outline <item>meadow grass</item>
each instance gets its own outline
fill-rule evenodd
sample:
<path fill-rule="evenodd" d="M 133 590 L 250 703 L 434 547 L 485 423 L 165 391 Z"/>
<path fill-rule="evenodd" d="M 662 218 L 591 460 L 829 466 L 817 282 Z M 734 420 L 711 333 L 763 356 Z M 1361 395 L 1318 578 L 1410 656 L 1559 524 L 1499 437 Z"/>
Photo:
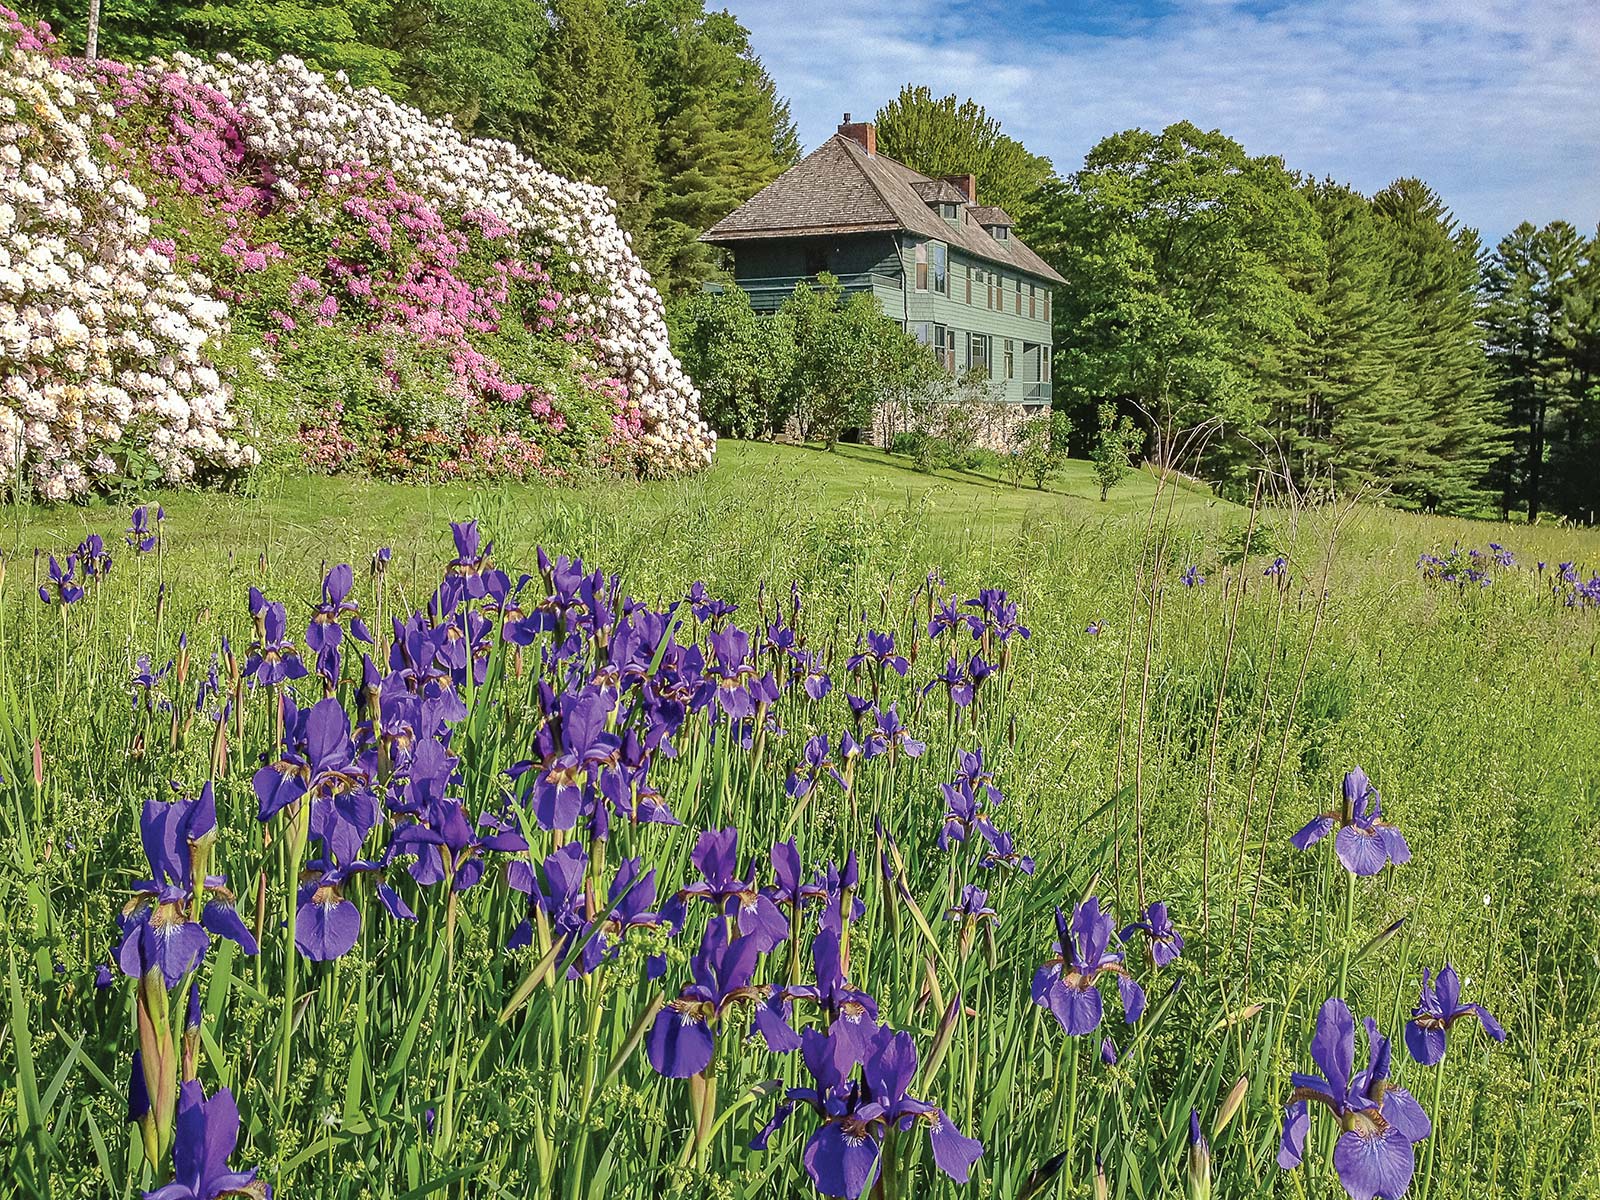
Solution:
<path fill-rule="evenodd" d="M 1600 775 L 1597 615 L 1552 596 L 1554 563 L 1600 564 L 1600 536 L 1580 530 L 1497 526 L 1365 508 L 1235 507 L 1137 473 L 1103 505 L 1083 463 L 1045 492 L 955 472 L 930 477 L 877 452 L 725 443 L 707 475 L 665 483 L 427 489 L 324 479 L 283 480 L 256 497 L 170 494 L 160 555 L 120 555 L 111 578 L 66 612 L 37 600 L 38 551 L 66 553 L 89 531 L 117 541 L 127 510 L 105 507 L 5 511 L 0 616 L 0 891 L 9 1020 L 0 1023 L 0 1144 L 11 1148 L 4 1186 L 19 1194 L 128 1195 L 161 1182 L 123 1118 L 137 1006 L 130 980 L 94 987 L 140 859 L 139 804 L 216 781 L 221 837 L 216 854 L 249 911 L 261 885 L 273 915 L 254 959 L 217 940 L 204 966 L 203 1081 L 236 1094 L 245 1118 L 236 1163 L 260 1167 L 280 1195 L 806 1195 L 798 1117 L 764 1154 L 744 1148 L 775 1104 L 766 1081 L 799 1082 L 797 1064 L 755 1046 L 718 1053 L 713 1124 L 695 1136 L 690 1087 L 653 1074 L 636 1042 L 653 997 L 676 995 L 692 945 L 672 942 L 662 983 L 645 978 L 650 934 L 600 973 L 559 984 L 540 951 L 502 949 L 524 901 L 495 878 L 458 904 L 418 903 L 415 926 L 390 922 L 366 896 L 361 944 L 333 963 L 298 962 L 279 923 L 292 876 L 281 835 L 264 848 L 249 778 L 274 741 L 268 705 L 248 702 L 223 761 L 203 714 L 186 731 L 134 715 L 127 685 L 139 653 L 164 663 L 188 635 L 191 691 L 223 634 L 241 654 L 252 639 L 246 588 L 288 601 L 294 630 L 334 562 L 354 563 L 368 617 L 423 607 L 452 553 L 446 521 L 477 518 L 513 579 L 542 546 L 623 576 L 623 591 L 656 605 L 679 599 L 692 582 L 768 616 L 799 584 L 810 645 L 829 651 L 836 680 L 863 624 L 921 646 L 909 685 L 884 684 L 928 754 L 863 768 L 852 795 L 826 788 L 797 815 L 783 784 L 809 733 L 843 728 L 838 706 L 786 709 L 787 735 L 750 752 L 695 730 L 652 775 L 686 828 L 629 832 L 613 855 L 642 853 L 669 890 L 684 883 L 695 831 L 737 824 L 746 860 L 793 833 L 809 864 L 859 852 L 866 913 L 856 932 L 853 982 L 875 993 L 887 1023 L 914 1031 L 925 1064 L 913 1092 L 943 1106 L 986 1150 L 965 1188 L 932 1171 L 924 1140 L 898 1135 L 887 1156 L 904 1195 L 1090 1196 L 1097 1154 L 1114 1197 L 1182 1194 L 1191 1108 L 1209 1131 L 1216 1197 L 1337 1195 L 1325 1125 L 1295 1173 L 1274 1163 L 1290 1070 L 1307 1070 L 1311 1017 L 1337 989 L 1396 1040 L 1397 1075 L 1434 1117 L 1412 1194 L 1436 1198 L 1600 1196 L 1600 947 L 1595 914 Z M 1070 1040 L 1027 990 L 1055 935 L 1052 911 L 1094 891 L 1123 917 L 1165 899 L 1188 943 L 1179 963 L 1146 979 L 1151 1011 L 1131 1028 L 1107 1009 L 1119 1061 L 1103 1063 L 1096 1036 Z M 1032 630 L 974 719 L 917 696 L 946 653 L 927 639 L 924 579 L 935 569 L 958 598 L 1003 586 Z M 1287 843 L 1358 763 L 1371 775 L 1415 857 L 1349 889 L 1327 843 L 1301 854 Z M 1007 799 L 999 814 L 1038 872 L 1005 880 L 934 848 L 954 751 L 983 746 Z M 1503 1047 L 1461 1026 L 1442 1070 L 1398 1061 L 1421 970 L 1451 960 L 1509 1031 Z M 528 741 L 533 667 L 475 708 L 460 736 L 466 793 L 483 802 Z M 1517 554 L 1486 589 L 1429 582 L 1415 568 L 1418 554 L 1493 541 Z M 960 881 L 987 886 L 1000 917 L 993 939 L 966 945 L 943 915 Z M 913 905 L 882 881 L 873 815 L 895 836 Z M 1217 1131 L 1223 1096 L 1242 1077 L 1244 1106 Z M 380 544 L 395 551 L 380 581 L 366 567 Z M 1287 579 L 1262 573 L 1281 554 Z"/>

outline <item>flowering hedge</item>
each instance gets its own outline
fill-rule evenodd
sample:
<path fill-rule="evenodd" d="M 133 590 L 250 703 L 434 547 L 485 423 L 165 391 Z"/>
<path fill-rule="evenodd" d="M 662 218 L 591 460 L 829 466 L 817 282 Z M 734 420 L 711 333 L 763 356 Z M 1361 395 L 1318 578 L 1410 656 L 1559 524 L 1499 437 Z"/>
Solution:
<path fill-rule="evenodd" d="M 264 452 L 312 466 L 395 476 L 517 476 L 601 465 L 664 475 L 708 463 L 715 439 L 698 417 L 698 395 L 669 350 L 661 305 L 604 190 L 549 174 L 504 143 L 471 141 L 380 94 L 326 79 L 290 58 L 274 64 L 178 59 L 139 66 L 56 57 L 53 37 L 0 8 L 7 67 L 0 88 L 0 349 L 8 368 L 0 405 L 0 466 L 45 498 L 60 499 L 130 476 L 175 482 L 254 465 Z"/>

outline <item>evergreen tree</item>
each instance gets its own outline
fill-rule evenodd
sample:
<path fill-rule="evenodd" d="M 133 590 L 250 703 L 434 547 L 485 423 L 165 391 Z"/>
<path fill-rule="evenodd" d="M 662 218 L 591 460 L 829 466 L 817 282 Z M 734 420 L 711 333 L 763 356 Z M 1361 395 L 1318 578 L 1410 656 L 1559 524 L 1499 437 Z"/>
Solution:
<path fill-rule="evenodd" d="M 1407 397 L 1396 383 L 1401 330 L 1391 295 L 1385 251 L 1368 199 L 1349 187 L 1329 180 L 1303 187 L 1315 214 L 1323 252 L 1320 264 L 1308 277 L 1311 313 L 1282 392 L 1286 405 L 1273 422 L 1294 478 L 1301 490 L 1324 488 L 1348 490 L 1365 481 L 1391 478 L 1414 449 L 1421 432 L 1421 413 L 1403 410 Z"/>
<path fill-rule="evenodd" d="M 787 106 L 750 48 L 748 32 L 728 12 L 706 13 L 702 0 L 633 0 L 620 11 L 643 68 L 661 131 L 657 151 L 657 196 L 647 239 L 650 253 L 646 261 L 663 292 L 695 289 L 714 271 L 715 251 L 697 241 L 699 235 L 795 162 L 798 142 Z"/>
<path fill-rule="evenodd" d="M 1486 481 L 1502 442 L 1489 385 L 1481 335 L 1478 329 L 1479 243 L 1476 231 L 1460 227 L 1437 195 L 1418 179 L 1400 179 L 1373 198 L 1377 226 L 1385 242 L 1392 302 L 1404 328 L 1397 353 L 1400 412 L 1404 419 L 1420 421 L 1421 434 L 1392 479 L 1396 494 L 1424 508 L 1470 511 L 1487 501 Z"/>
<path fill-rule="evenodd" d="M 1578 289 L 1586 242 L 1572 225 L 1560 220 L 1538 229 L 1525 221 L 1500 241 L 1486 268 L 1484 286 L 1486 301 L 1483 326 L 1497 393 L 1511 441 L 1495 477 L 1505 510 L 1522 506 L 1531 522 L 1548 502 L 1550 461 L 1568 432 L 1586 388 L 1573 358 L 1581 343 Z"/>
<path fill-rule="evenodd" d="M 534 63 L 548 27 L 543 0 L 398 0 L 389 31 L 389 46 L 400 54 L 403 62 L 397 73 L 407 100 L 430 114 L 450 118 L 462 131 L 475 136 L 513 139 L 535 119 L 540 89 Z"/>
<path fill-rule="evenodd" d="M 606 0 L 549 0 L 549 28 L 535 60 L 534 72 L 543 89 L 540 101 L 517 137 L 549 170 L 606 187 L 617 204 L 620 222 L 633 236 L 643 258 L 649 254 L 645 235 L 653 215 L 656 183 L 655 159 L 657 135 L 651 101 L 635 49 Z"/>
<path fill-rule="evenodd" d="M 1034 192 L 1055 174 L 1049 159 L 1032 154 L 1021 143 L 1003 133 L 999 122 L 972 100 L 958 101 L 954 94 L 935 99 L 929 88 L 906 85 L 896 98 L 878 110 L 875 118 L 879 151 L 929 176 L 972 173 L 976 176 L 979 203 L 1001 207 L 1024 228 L 1035 214 Z"/>

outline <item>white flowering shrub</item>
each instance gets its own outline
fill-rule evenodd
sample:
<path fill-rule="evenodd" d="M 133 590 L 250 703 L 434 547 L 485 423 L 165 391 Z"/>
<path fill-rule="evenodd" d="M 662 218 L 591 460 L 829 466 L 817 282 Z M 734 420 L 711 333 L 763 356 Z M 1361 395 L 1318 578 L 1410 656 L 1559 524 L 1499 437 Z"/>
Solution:
<path fill-rule="evenodd" d="M 229 390 L 204 354 L 208 340 L 226 336 L 228 311 L 204 276 L 178 268 L 170 256 L 151 246 L 146 196 L 103 162 L 93 139 L 96 123 L 111 116 L 91 82 L 59 70 L 42 50 L 43 38 L 0 9 L 0 38 L 8 37 L 0 79 L 0 476 L 25 480 L 35 496 L 56 501 L 87 492 L 99 481 L 151 467 L 169 482 L 188 480 L 208 469 L 245 467 L 258 460 L 256 450 L 234 438 Z"/>
<path fill-rule="evenodd" d="M 61 499 L 151 465 L 170 481 L 253 464 L 259 447 L 318 469 L 452 477 L 523 476 L 598 464 L 658 475 L 692 470 L 710 462 L 715 438 L 698 414 L 698 395 L 669 349 L 662 305 L 602 189 L 549 174 L 506 143 L 472 141 L 381 94 L 325 79 L 292 58 L 273 64 L 179 59 L 136 67 L 52 57 L 48 37 L 0 9 L 7 72 L 0 88 L 0 414 L 0 467 L 25 474 L 38 495 Z"/>

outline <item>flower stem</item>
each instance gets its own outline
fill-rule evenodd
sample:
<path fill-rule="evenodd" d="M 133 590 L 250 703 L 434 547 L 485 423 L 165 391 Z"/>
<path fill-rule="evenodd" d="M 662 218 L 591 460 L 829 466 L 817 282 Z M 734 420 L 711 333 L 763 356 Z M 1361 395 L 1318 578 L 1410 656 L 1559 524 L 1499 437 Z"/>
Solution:
<path fill-rule="evenodd" d="M 1427 1144 L 1421 1182 L 1417 1192 L 1419 1200 L 1428 1200 L 1433 1190 L 1433 1174 L 1437 1147 L 1441 1137 L 1443 1084 L 1446 1061 L 1442 1058 L 1435 1069 L 1431 1104 L 1429 1112 L 1433 1125 Z"/>

